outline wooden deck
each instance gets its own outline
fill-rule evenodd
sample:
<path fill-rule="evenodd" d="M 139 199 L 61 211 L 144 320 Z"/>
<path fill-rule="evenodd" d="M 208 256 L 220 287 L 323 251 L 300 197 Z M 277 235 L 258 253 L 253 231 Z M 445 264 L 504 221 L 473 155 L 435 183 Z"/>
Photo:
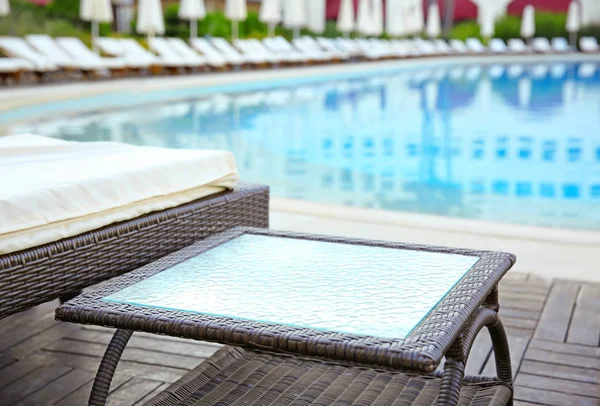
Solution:
<path fill-rule="evenodd" d="M 600 405 L 600 285 L 560 280 L 549 281 L 525 274 L 515 273 L 505 278 L 501 286 L 501 314 L 509 334 L 515 377 L 515 405 Z M 104 350 L 111 337 L 111 330 L 55 322 L 53 311 L 58 303 L 52 302 L 0 321 L 0 405 L 85 405 L 94 375 Z M 211 344 L 136 333 L 128 345 L 114 379 L 109 405 L 139 405 L 159 392 L 212 354 L 219 347 Z M 494 364 L 490 341 L 487 335 L 479 335 L 466 371 L 470 374 L 493 374 Z"/>

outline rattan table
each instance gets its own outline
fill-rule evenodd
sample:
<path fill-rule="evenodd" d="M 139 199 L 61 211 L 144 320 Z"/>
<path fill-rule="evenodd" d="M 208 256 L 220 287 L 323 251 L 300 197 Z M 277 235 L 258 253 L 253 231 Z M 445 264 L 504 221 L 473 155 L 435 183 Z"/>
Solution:
<path fill-rule="evenodd" d="M 423 405 L 504 405 L 512 403 L 512 378 L 509 351 L 505 333 L 498 315 L 498 282 L 515 262 L 511 254 L 289 233 L 238 227 L 216 235 L 125 275 L 117 277 L 62 305 L 55 313 L 58 320 L 118 328 L 100 365 L 89 404 L 104 404 L 117 364 L 133 330 L 228 344 L 149 404 L 242 405 L 300 404 Z M 483 327 L 488 327 L 494 347 L 497 377 L 464 377 L 464 367 L 475 338 Z"/>

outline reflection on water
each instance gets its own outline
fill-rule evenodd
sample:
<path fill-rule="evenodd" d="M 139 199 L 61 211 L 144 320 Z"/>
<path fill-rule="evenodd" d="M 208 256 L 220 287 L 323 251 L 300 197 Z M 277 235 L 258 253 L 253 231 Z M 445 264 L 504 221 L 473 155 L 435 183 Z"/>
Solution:
<path fill-rule="evenodd" d="M 268 88 L 254 93 L 217 95 L 158 106 L 146 106 L 130 110 L 36 123 L 21 129 L 72 140 L 88 141 L 113 140 L 136 144 L 181 148 L 226 149 L 234 152 L 243 180 L 270 184 L 275 196 L 411 212 L 545 226 L 600 230 L 600 66 L 595 64 L 566 64 L 496 66 L 461 65 L 431 70 L 403 71 L 392 74 L 273 90 Z"/>

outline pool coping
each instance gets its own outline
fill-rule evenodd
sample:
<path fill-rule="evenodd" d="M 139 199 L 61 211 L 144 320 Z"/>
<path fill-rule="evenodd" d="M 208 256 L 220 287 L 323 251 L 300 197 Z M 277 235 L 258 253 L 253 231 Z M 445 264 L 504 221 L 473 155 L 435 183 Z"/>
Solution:
<path fill-rule="evenodd" d="M 394 226 L 424 229 L 435 231 L 457 232 L 490 237 L 527 240 L 565 244 L 599 246 L 600 242 L 600 232 L 581 230 L 543 227 L 517 224 L 468 219 L 427 214 L 418 214 L 409 212 L 357 207 L 334 204 L 275 197 L 270 198 L 270 210 L 295 214 L 341 220 L 368 225 L 375 225 Z"/>
<path fill-rule="evenodd" d="M 568 53 L 566 54 L 530 54 L 410 58 L 387 61 L 362 62 L 261 70 L 218 73 L 206 73 L 195 75 L 159 77 L 145 77 L 91 82 L 61 83 L 23 88 L 5 89 L 0 95 L 0 135 L 3 127 L 26 123 L 35 120 L 40 120 L 69 112 L 65 117 L 77 114 L 102 112 L 122 108 L 132 108 L 150 104 L 161 103 L 189 98 L 206 96 L 219 92 L 232 93 L 243 91 L 243 87 L 250 88 L 264 83 L 275 84 L 274 88 L 289 86 L 289 79 L 301 81 L 311 78 L 311 83 L 339 80 L 360 76 L 375 71 L 382 73 L 395 71 L 401 69 L 417 69 L 432 66 L 438 68 L 476 63 L 484 66 L 510 62 L 529 64 L 557 61 L 564 62 L 600 62 L 600 54 Z M 103 95 L 108 97 L 112 94 L 116 95 L 125 90 L 134 93 L 137 103 L 119 104 L 123 101 L 116 97 L 112 101 L 113 105 L 93 106 L 82 102 L 87 98 Z M 66 103 L 71 100 L 71 105 L 45 112 L 35 112 L 36 109 L 43 109 L 44 105 L 51 103 Z M 159 92 L 175 92 L 173 96 L 164 95 L 151 102 L 139 101 Z M 182 95 L 181 89 L 191 89 L 197 94 Z M 83 103 L 73 105 L 75 99 Z"/>

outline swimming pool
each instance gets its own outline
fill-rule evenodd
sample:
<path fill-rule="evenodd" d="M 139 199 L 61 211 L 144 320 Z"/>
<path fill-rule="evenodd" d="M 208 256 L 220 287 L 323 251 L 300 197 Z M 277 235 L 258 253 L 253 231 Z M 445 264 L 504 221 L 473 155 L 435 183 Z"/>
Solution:
<path fill-rule="evenodd" d="M 273 87 L 267 82 L 250 91 L 208 94 L 168 103 L 31 123 L 20 129 L 66 139 L 83 141 L 116 140 L 135 144 L 183 148 L 226 149 L 234 152 L 243 180 L 271 185 L 273 196 L 389 210 L 549 227 L 600 230 L 600 64 L 594 62 L 576 63 L 559 63 L 475 65 L 449 65 L 419 69 L 402 69 L 315 82 L 306 82 Z"/>

